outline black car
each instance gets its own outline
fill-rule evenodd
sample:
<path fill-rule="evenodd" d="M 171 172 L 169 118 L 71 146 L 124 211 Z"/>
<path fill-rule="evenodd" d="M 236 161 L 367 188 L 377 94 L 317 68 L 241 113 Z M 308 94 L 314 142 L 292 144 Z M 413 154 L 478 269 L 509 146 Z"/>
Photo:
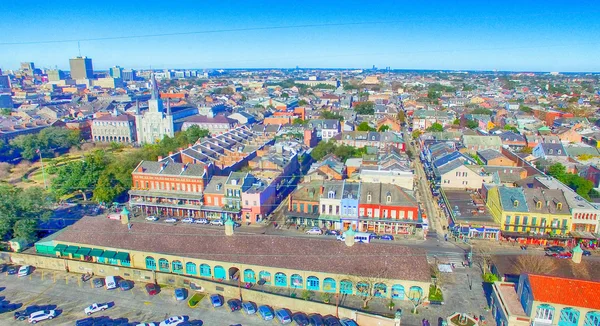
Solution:
<path fill-rule="evenodd" d="M 565 251 L 565 248 L 561 246 L 547 246 L 549 247 L 545 247 L 544 250 L 550 252 L 557 253 Z"/>
<path fill-rule="evenodd" d="M 23 310 L 15 312 L 14 315 L 14 319 L 22 321 L 28 319 L 29 315 L 34 312 L 41 310 L 43 310 L 39 307 L 35 306 L 29 306 Z"/>
<path fill-rule="evenodd" d="M 582 255 L 585 256 L 591 256 L 591 252 L 588 250 L 582 250 Z"/>
<path fill-rule="evenodd" d="M 95 325 L 95 320 L 93 317 L 89 317 L 83 319 L 77 320 L 75 326 L 91 326 Z"/>
<path fill-rule="evenodd" d="M 304 314 L 298 313 L 294 315 L 293 314 L 292 319 L 296 325 L 301 326 L 309 326 L 310 324 L 309 320 L 308 319 Z"/>
<path fill-rule="evenodd" d="M 321 316 L 317 314 L 314 314 L 309 316 L 309 321 L 311 326 L 323 326 L 325 325 L 322 316 Z"/>
<path fill-rule="evenodd" d="M 338 236 L 342 233 L 340 231 L 334 230 L 326 230 L 325 233 L 325 235 L 331 235 Z"/>
<path fill-rule="evenodd" d="M 332 316 L 326 316 L 324 320 L 324 325 L 329 326 L 342 326 L 337 318 Z"/>
<path fill-rule="evenodd" d="M 232 312 L 239 310 L 241 310 L 242 306 L 240 300 L 236 299 L 232 299 L 227 302 L 227 303 Z"/>
<path fill-rule="evenodd" d="M 99 288 L 104 287 L 104 279 L 102 278 L 94 278 L 92 282 L 94 287 L 95 288 Z"/>
<path fill-rule="evenodd" d="M 7 274 L 10 275 L 16 275 L 18 272 L 19 267 L 17 266 L 12 265 L 7 268 Z"/>

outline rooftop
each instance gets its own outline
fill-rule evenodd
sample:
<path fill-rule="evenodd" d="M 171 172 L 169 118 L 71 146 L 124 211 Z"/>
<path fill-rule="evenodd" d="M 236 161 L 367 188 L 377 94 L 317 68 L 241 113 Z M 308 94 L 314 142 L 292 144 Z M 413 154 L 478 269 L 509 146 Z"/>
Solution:
<path fill-rule="evenodd" d="M 481 226 L 498 226 L 489 212 L 483 200 L 479 196 L 463 190 L 442 190 L 449 204 L 448 210 L 452 213 L 455 223 L 470 224 Z"/>
<path fill-rule="evenodd" d="M 600 310 L 600 282 L 571 279 L 549 276 L 529 274 L 528 277 L 530 282 L 534 300 L 541 302 L 551 303 L 563 305 L 570 307 L 578 307 L 587 308 L 595 310 Z"/>

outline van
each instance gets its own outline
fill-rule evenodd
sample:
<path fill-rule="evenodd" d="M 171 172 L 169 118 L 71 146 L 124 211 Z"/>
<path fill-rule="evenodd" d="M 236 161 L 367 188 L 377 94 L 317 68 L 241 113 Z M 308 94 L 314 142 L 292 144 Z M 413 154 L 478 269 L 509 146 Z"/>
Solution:
<path fill-rule="evenodd" d="M 371 240 L 374 234 L 362 232 L 356 232 L 355 235 L 355 242 L 365 243 L 369 243 Z M 343 233 L 337 237 L 337 240 L 341 241 L 345 241 L 345 233 Z"/>
<path fill-rule="evenodd" d="M 107 276 L 105 279 L 105 287 L 107 290 L 111 290 L 116 288 L 117 286 L 116 278 L 113 276 Z"/>

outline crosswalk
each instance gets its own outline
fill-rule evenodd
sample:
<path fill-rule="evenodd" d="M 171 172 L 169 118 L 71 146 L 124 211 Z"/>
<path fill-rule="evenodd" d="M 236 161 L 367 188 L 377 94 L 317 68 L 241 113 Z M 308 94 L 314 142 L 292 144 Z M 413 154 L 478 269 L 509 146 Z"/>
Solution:
<path fill-rule="evenodd" d="M 438 264 L 454 264 L 454 268 L 466 268 L 462 265 L 466 260 L 465 255 L 461 253 L 447 252 L 439 252 L 437 253 L 428 253 L 427 257 L 428 263 L 433 264 L 437 263 Z"/>

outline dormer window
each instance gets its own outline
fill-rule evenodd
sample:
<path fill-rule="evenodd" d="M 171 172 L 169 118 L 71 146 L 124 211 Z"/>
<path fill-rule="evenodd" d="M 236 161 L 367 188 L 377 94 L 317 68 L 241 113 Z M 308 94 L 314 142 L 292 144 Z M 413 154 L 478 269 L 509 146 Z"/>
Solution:
<path fill-rule="evenodd" d="M 335 192 L 333 191 L 329 191 L 328 194 L 328 198 L 333 199 L 335 196 Z"/>
<path fill-rule="evenodd" d="M 542 202 L 541 201 L 537 201 L 536 205 L 537 209 L 541 209 L 542 207 Z"/>
<path fill-rule="evenodd" d="M 518 207 L 519 205 L 519 201 L 518 200 L 514 200 L 513 203 L 514 207 Z"/>
<path fill-rule="evenodd" d="M 388 204 L 391 203 L 392 197 L 391 198 L 391 193 L 389 192 L 387 192 L 386 197 L 386 201 Z"/>
<path fill-rule="evenodd" d="M 560 203 L 557 203 L 557 210 L 562 210 L 562 203 L 558 202 Z"/>
<path fill-rule="evenodd" d="M 372 198 L 371 192 L 368 192 L 367 195 L 367 202 L 371 202 Z"/>
<path fill-rule="evenodd" d="M 217 183 L 216 190 L 219 191 L 220 191 L 222 186 L 222 185 L 220 182 L 218 185 Z"/>
<path fill-rule="evenodd" d="M 561 149 L 557 150 L 557 154 L 560 155 L 561 154 L 561 150 L 559 150 Z"/>
<path fill-rule="evenodd" d="M 549 149 L 548 153 L 551 154 L 553 154 L 553 149 Z"/>

